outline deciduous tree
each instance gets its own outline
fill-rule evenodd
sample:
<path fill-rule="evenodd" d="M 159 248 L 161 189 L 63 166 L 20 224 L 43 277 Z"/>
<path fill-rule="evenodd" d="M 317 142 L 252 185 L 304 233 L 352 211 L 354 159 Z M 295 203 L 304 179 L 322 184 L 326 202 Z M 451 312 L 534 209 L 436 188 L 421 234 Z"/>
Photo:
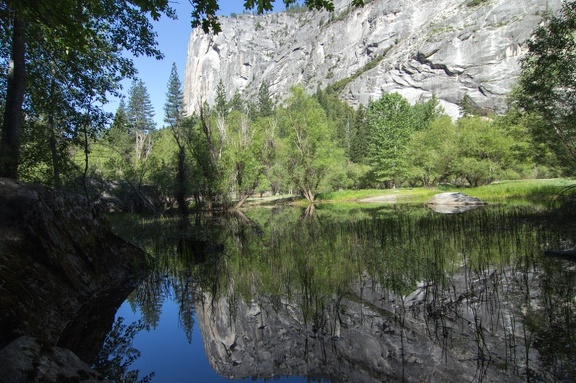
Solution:
<path fill-rule="evenodd" d="M 564 2 L 561 11 L 558 16 L 553 16 L 543 25 L 536 29 L 532 38 L 528 43 L 528 52 L 522 61 L 522 73 L 519 84 L 519 89 L 515 94 L 517 102 L 526 112 L 535 113 L 541 118 L 541 124 L 533 124 L 535 136 L 545 143 L 564 160 L 565 164 L 574 172 L 574 162 L 576 158 L 576 41 L 574 37 L 576 33 L 576 1 Z"/>
<path fill-rule="evenodd" d="M 155 40 L 156 36 L 149 19 L 157 20 L 163 15 L 176 17 L 167 0 L 61 0 L 57 1 L 39 0 L 5 0 L 0 3 L 0 23 L 2 47 L 0 54 L 4 54 L 2 59 L 10 62 L 3 101 L 2 136 L 0 142 L 0 176 L 17 178 L 21 143 L 20 136 L 23 117 L 23 106 L 26 94 L 27 72 L 31 67 L 30 58 L 35 56 L 49 59 L 50 53 L 73 52 L 86 63 L 94 63 L 89 75 L 108 74 L 108 84 L 116 84 L 119 77 L 133 76 L 135 72 L 132 62 L 121 55 L 122 50 L 126 50 L 137 56 L 144 55 L 162 57 Z M 218 32 L 220 28 L 216 14 L 219 8 L 217 0 L 191 0 L 194 7 L 191 15 L 193 27 L 200 26 L 206 31 Z M 99 87 L 93 84 L 93 93 L 87 98 L 92 112 L 103 102 L 110 87 Z M 271 10 L 273 0 L 248 0 L 243 5 L 248 9 L 255 9 L 260 13 Z M 329 0 L 306 0 L 305 4 L 311 8 L 325 8 L 333 11 L 333 3 Z M 49 56 L 39 56 L 33 51 L 28 50 L 34 41 L 40 42 Z M 100 55 L 102 51 L 109 52 L 103 64 L 101 60 L 93 60 L 94 55 Z M 68 63 L 69 73 L 83 73 L 71 62 Z M 297 0 L 284 0 L 285 5 L 293 4 Z M 362 0 L 352 0 L 353 5 L 360 5 Z M 31 89 L 39 88 L 31 81 Z"/>
<path fill-rule="evenodd" d="M 11 46 L 10 57 L 0 149 L 0 176 L 17 178 L 20 152 L 20 137 L 27 80 L 33 85 L 28 89 L 44 89 L 48 94 L 46 85 L 35 81 L 41 76 L 32 76 L 34 66 L 32 62 L 41 58 L 47 63 L 64 63 L 62 71 L 54 72 L 64 79 L 75 79 L 68 86 L 82 88 L 85 95 L 83 105 L 90 105 L 91 114 L 97 109 L 96 102 L 105 100 L 106 93 L 112 89 L 117 78 L 133 74 L 135 70 L 130 60 L 123 58 L 120 53 L 125 49 L 136 55 L 162 56 L 156 48 L 155 35 L 147 16 L 157 20 L 163 14 L 174 16 L 167 0 L 141 0 L 104 2 L 97 0 L 85 0 L 81 2 L 66 0 L 56 2 L 24 0 L 0 2 L 0 21 L 6 42 Z M 100 77 L 105 72 L 109 79 L 105 87 L 101 82 L 86 78 Z M 46 77 L 51 72 L 44 72 Z"/>
<path fill-rule="evenodd" d="M 321 106 L 313 97 L 306 95 L 303 87 L 294 87 L 291 91 L 291 95 L 287 102 L 287 107 L 280 111 L 280 120 L 281 130 L 286 133 L 285 142 L 284 162 L 286 170 L 296 188 L 309 202 L 313 202 L 321 182 L 328 178 L 330 172 L 343 167 L 344 159 L 343 151 L 336 144 L 334 128 L 330 125 L 325 113 Z"/>

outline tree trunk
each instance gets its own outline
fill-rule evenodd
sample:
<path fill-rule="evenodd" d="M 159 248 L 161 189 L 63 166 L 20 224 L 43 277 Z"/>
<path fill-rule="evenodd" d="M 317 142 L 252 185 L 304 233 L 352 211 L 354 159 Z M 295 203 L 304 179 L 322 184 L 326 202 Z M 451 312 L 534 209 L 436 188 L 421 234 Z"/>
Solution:
<path fill-rule="evenodd" d="M 18 171 L 20 147 L 20 136 L 22 124 L 22 107 L 26 85 L 25 53 L 26 47 L 24 32 L 25 27 L 23 22 L 16 13 L 14 18 L 12 42 L 12 48 L 6 95 L 6 101 L 0 146 L 0 176 L 14 179 L 18 179 Z"/>
<path fill-rule="evenodd" d="M 237 210 L 241 208 L 249 197 L 249 194 L 243 194 L 237 202 L 234 207 L 233 210 Z"/>
<path fill-rule="evenodd" d="M 53 105 L 56 103 L 51 103 L 48 119 L 49 135 L 50 135 L 49 142 L 51 152 L 53 169 L 54 187 L 58 189 L 61 188 L 61 184 L 60 167 L 59 160 L 56 133 L 55 113 Z M 49 101 L 54 97 L 55 89 L 55 79 L 53 78 L 51 82 L 50 94 Z M 53 77 L 54 75 L 54 69 L 53 71 Z"/>
<path fill-rule="evenodd" d="M 314 193 L 311 189 L 307 188 L 302 192 L 302 193 L 305 198 L 311 203 L 315 202 L 314 201 L 314 197 L 315 197 Z"/>
<path fill-rule="evenodd" d="M 54 187 L 57 189 L 61 188 L 62 184 L 58 152 L 57 141 L 55 129 L 56 129 L 53 116 L 49 116 L 49 121 L 50 137 L 49 141 L 51 153 L 53 169 Z"/>
<path fill-rule="evenodd" d="M 188 215 L 188 208 L 186 198 L 186 180 L 185 157 L 185 151 L 184 147 L 178 144 L 179 148 L 178 157 L 178 176 L 177 193 L 176 198 L 180 209 L 183 215 Z"/>

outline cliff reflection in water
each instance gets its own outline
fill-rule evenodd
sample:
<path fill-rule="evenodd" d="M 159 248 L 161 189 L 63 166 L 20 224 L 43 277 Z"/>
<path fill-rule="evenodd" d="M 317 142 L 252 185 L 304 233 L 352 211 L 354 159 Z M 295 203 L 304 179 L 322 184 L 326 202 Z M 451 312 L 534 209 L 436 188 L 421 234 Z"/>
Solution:
<path fill-rule="evenodd" d="M 201 332 L 207 357 L 213 369 L 226 378 L 241 379 L 249 377 L 262 379 L 281 375 L 319 377 L 352 382 L 572 381 L 576 375 L 576 290 L 576 262 L 542 256 L 544 249 L 573 247 L 572 231 L 550 226 L 546 217 L 518 208 L 488 208 L 455 215 L 440 215 L 420 207 L 390 206 L 382 208 L 343 210 L 318 208 L 310 218 L 296 208 L 251 210 L 245 214 L 226 217 L 203 217 L 192 223 L 169 220 L 142 222 L 137 233 L 151 233 L 138 239 L 154 259 L 155 269 L 129 300 L 142 311 L 145 321 L 155 327 L 163 301 L 170 294 L 179 305 L 181 326 L 190 338 L 195 324 Z"/>

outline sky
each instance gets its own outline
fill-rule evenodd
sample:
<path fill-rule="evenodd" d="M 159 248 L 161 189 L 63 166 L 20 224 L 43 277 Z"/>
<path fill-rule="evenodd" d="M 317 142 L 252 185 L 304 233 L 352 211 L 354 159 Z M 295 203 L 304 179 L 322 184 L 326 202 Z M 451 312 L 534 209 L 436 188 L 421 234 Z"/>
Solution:
<path fill-rule="evenodd" d="M 175 0 L 170 4 L 176 11 L 178 19 L 173 20 L 163 16 L 158 22 L 152 22 L 157 35 L 158 46 L 164 55 L 163 61 L 148 57 L 137 57 L 133 59 L 138 72 L 137 77 L 145 83 L 153 105 L 155 114 L 154 118 L 157 128 L 161 128 L 164 124 L 164 105 L 172 63 L 176 64 L 180 79 L 183 83 L 186 60 L 188 39 L 192 29 L 190 24 L 192 7 L 188 0 Z M 228 16 L 233 12 L 239 14 L 244 11 L 243 0 L 219 0 L 220 10 L 217 15 Z M 110 98 L 110 103 L 105 106 L 106 111 L 114 113 L 118 108 L 119 100 Z M 132 80 L 124 80 L 122 94 L 127 95 Z"/>

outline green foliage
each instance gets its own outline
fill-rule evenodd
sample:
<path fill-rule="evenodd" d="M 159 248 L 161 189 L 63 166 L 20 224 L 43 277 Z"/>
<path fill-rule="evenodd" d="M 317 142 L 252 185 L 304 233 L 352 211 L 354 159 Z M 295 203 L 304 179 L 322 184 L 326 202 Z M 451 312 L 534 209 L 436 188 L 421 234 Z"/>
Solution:
<path fill-rule="evenodd" d="M 457 139 L 458 155 L 453 162 L 451 166 L 452 170 L 456 177 L 466 179 L 469 184 L 475 186 L 490 182 L 502 176 L 501 171 L 507 164 L 508 158 L 508 154 L 513 143 L 512 139 L 498 131 L 496 126 L 489 121 L 478 117 L 465 117 L 457 121 Z"/>
<path fill-rule="evenodd" d="M 532 179 L 530 180 L 500 181 L 485 185 L 465 189 L 465 193 L 490 203 L 501 203 L 505 200 L 508 204 L 514 202 L 524 204 L 528 201 L 533 204 L 542 205 L 546 206 L 563 190 L 574 184 L 574 180 L 562 179 Z M 461 191 L 461 188 L 449 187 L 444 187 L 443 190 L 454 191 Z"/>
<path fill-rule="evenodd" d="M 148 92 L 145 85 L 142 80 L 134 80 L 129 91 L 129 98 L 126 110 L 126 114 L 129 123 L 130 133 L 134 138 L 134 151 L 137 164 L 142 161 L 146 160 L 150 152 L 152 145 L 150 133 L 155 129 L 155 122 L 153 121 L 154 111 Z"/>
<path fill-rule="evenodd" d="M 336 82 L 329 86 L 334 90 L 337 93 L 341 92 L 348 84 L 356 79 L 361 75 L 370 70 L 376 67 L 386 56 L 386 55 L 391 48 L 390 46 L 385 52 L 380 55 L 374 57 L 361 68 L 351 76 L 347 77 Z"/>
<path fill-rule="evenodd" d="M 218 115 L 225 116 L 228 112 L 227 102 L 226 95 L 226 90 L 224 85 L 221 79 L 220 79 L 217 85 L 216 90 L 216 95 L 215 99 L 214 110 Z"/>
<path fill-rule="evenodd" d="M 257 105 L 258 111 L 258 116 L 263 117 L 269 117 L 273 115 L 274 109 L 274 103 L 269 92 L 269 88 L 267 82 L 262 82 L 259 88 L 258 95 Z"/>
<path fill-rule="evenodd" d="M 245 115 L 237 111 L 233 111 L 228 117 L 227 128 L 227 134 L 229 137 L 229 144 L 226 149 L 226 157 L 227 165 L 230 169 L 231 181 L 230 190 L 236 194 L 238 202 L 237 207 L 241 206 L 249 196 L 255 192 L 264 174 L 270 147 L 266 141 L 265 133 L 263 129 L 266 125 L 262 123 L 254 123 Z"/>
<path fill-rule="evenodd" d="M 408 160 L 405 155 L 405 149 L 415 128 L 415 121 L 411 111 L 411 107 L 407 100 L 397 93 L 383 95 L 378 101 L 369 103 L 367 114 L 369 139 L 367 147 L 366 162 L 372 166 L 373 176 L 376 182 L 384 183 L 390 186 L 400 179 L 407 172 Z"/>
<path fill-rule="evenodd" d="M 62 132 L 52 130 L 45 120 L 29 120 L 23 127 L 21 136 L 23 143 L 21 150 L 21 155 L 19 173 L 20 181 L 38 183 L 55 187 L 60 187 L 62 183 L 67 183 L 71 181 L 74 176 L 79 173 L 79 169 L 74 164 L 70 156 L 69 143 L 66 138 L 61 136 Z M 58 161 L 61 180 L 57 180 L 54 168 L 55 161 Z M 52 150 L 46 150 L 48 146 Z"/>
<path fill-rule="evenodd" d="M 31 1 L 13 1 L 0 3 L 0 27 L 3 31 L 0 38 L 0 64 L 14 58 L 10 77 L 1 76 L 0 83 L 7 92 L 0 97 L 0 104 L 3 110 L 0 158 L 0 175 L 17 178 L 20 160 L 21 132 L 24 107 L 31 109 L 26 114 L 27 121 L 39 116 L 48 120 L 53 137 L 58 136 L 64 140 L 77 138 L 79 134 L 93 138 L 101 132 L 109 115 L 102 110 L 109 94 L 118 95 L 120 80 L 137 74 L 132 62 L 123 55 L 123 49 L 136 56 L 146 55 L 161 59 L 163 54 L 157 49 L 156 36 L 151 24 L 152 20 L 159 20 L 162 15 L 177 18 L 168 0 L 140 0 L 112 1 L 88 0 L 79 5 L 77 1 L 63 0 L 46 7 Z M 202 26 L 205 31 L 220 32 L 220 26 L 216 14 L 219 8 L 218 0 L 193 0 L 192 27 Z M 248 0 L 243 5 L 248 9 L 256 8 L 257 14 L 272 10 L 272 0 Z M 57 143 L 51 142 L 53 175 L 55 184 L 59 184 L 61 170 L 56 152 Z M 334 10 L 334 6 L 331 0 L 305 0 L 305 8 Z M 283 0 L 287 7 L 296 4 L 295 0 Z M 133 118 L 129 104 L 129 118 Z M 137 158 L 141 150 L 137 148 Z M 356 6 L 362 1 L 355 1 Z M 139 126 L 134 129 L 145 129 Z"/>
<path fill-rule="evenodd" d="M 199 119 L 192 118 L 188 117 L 183 120 L 183 129 L 185 137 L 186 147 L 192 158 L 194 164 L 192 168 L 191 175 L 195 181 L 192 190 L 196 197 L 196 202 L 199 202 L 200 195 L 209 208 L 213 202 L 217 201 L 222 202 L 225 193 L 224 193 L 222 184 L 226 178 L 223 174 L 223 165 L 222 161 L 225 136 L 224 125 L 224 119 L 221 117 L 215 117 L 207 110 L 202 109 Z"/>
<path fill-rule="evenodd" d="M 177 173 L 174 191 L 179 207 L 183 214 L 187 214 L 188 208 L 187 197 L 190 191 L 190 183 L 188 179 L 187 168 L 187 159 L 185 147 L 185 141 L 182 124 L 182 121 L 185 116 L 182 86 L 178 76 L 176 65 L 173 62 L 168 84 L 168 91 L 166 95 L 167 99 L 164 107 L 165 115 L 164 121 L 169 124 L 170 129 L 177 146 L 176 151 Z"/>
<path fill-rule="evenodd" d="M 340 99 L 337 93 L 333 91 L 329 86 L 324 90 L 318 89 L 315 95 L 315 97 L 325 111 L 327 117 L 332 123 L 334 127 L 336 136 L 335 137 L 339 146 L 344 149 L 345 155 L 349 156 L 352 146 L 355 117 L 356 114 L 354 110 L 351 106 Z"/>
<path fill-rule="evenodd" d="M 111 126 L 105 134 L 103 139 L 99 142 L 101 146 L 107 148 L 103 153 L 99 153 L 93 147 L 92 160 L 96 162 L 101 161 L 105 161 L 100 168 L 100 172 L 105 179 L 122 179 L 129 171 L 129 169 L 133 162 L 134 136 L 130 131 L 130 127 L 125 107 L 125 103 L 122 99 L 115 114 L 113 122 Z M 102 158 L 96 158 L 99 154 Z"/>
<path fill-rule="evenodd" d="M 419 181 L 422 186 L 429 186 L 448 181 L 452 173 L 451 165 L 458 154 L 457 143 L 455 139 L 456 135 L 456 127 L 452 122 L 451 118 L 447 116 L 443 116 L 432 121 L 427 129 L 416 131 L 412 134 L 411 141 L 407 149 L 406 155 L 410 160 L 410 168 L 408 171 L 409 178 L 412 182 Z"/>
<path fill-rule="evenodd" d="M 446 182 L 476 186 L 499 179 L 524 177 L 531 174 L 534 164 L 531 156 L 532 146 L 525 128 L 521 125 L 515 125 L 502 119 L 493 120 L 482 117 L 463 117 L 454 124 L 449 117 L 441 117 L 432 121 L 427 129 L 413 133 L 406 155 L 412 160 L 409 176 L 413 183 L 428 186 Z"/>
<path fill-rule="evenodd" d="M 178 76 L 177 68 L 175 63 L 173 63 L 168 83 L 168 89 L 166 95 L 166 101 L 164 107 L 164 111 L 165 115 L 164 120 L 170 127 L 177 128 L 181 120 L 185 115 L 184 106 L 184 101 L 182 91 L 182 85 Z"/>
<path fill-rule="evenodd" d="M 178 153 L 175 149 L 174 142 L 173 133 L 170 128 L 165 128 L 154 132 L 152 135 L 152 140 L 154 144 L 149 157 L 146 162 L 147 170 L 146 179 L 146 184 L 154 185 L 157 193 L 159 193 L 164 201 L 172 202 L 179 187 L 186 188 L 187 184 L 183 185 L 179 185 L 178 170 Z"/>
<path fill-rule="evenodd" d="M 228 111 L 236 111 L 244 113 L 246 112 L 245 105 L 245 103 L 239 91 L 236 91 L 233 95 L 227 106 Z"/>
<path fill-rule="evenodd" d="M 522 73 L 519 83 L 519 89 L 515 94 L 515 98 L 518 104 L 525 112 L 537 114 L 541 118 L 540 123 L 533 126 L 535 137 L 548 146 L 561 160 L 570 172 L 574 172 L 574 161 L 576 157 L 576 143 L 574 139 L 576 135 L 576 95 L 574 91 L 576 87 L 576 42 L 574 38 L 576 31 L 576 1 L 564 2 L 559 15 L 551 18 L 543 25 L 536 29 L 532 39 L 528 40 L 528 52 L 522 61 Z"/>
<path fill-rule="evenodd" d="M 152 104 L 146 86 L 142 80 L 134 80 L 128 93 L 128 104 L 126 109 L 126 113 L 131 128 L 135 132 L 142 131 L 148 133 L 156 128 L 153 120 L 154 112 Z"/>
<path fill-rule="evenodd" d="M 13 50 L 2 50 L 0 53 L 12 55 L 16 53 L 14 64 L 15 74 L 12 78 L 12 86 L 7 86 L 5 95 L 6 105 L 2 129 L 2 155 L 0 159 L 0 173 L 7 172 L 16 177 L 20 144 L 20 131 L 23 109 L 28 109 L 27 116 L 40 116 L 47 119 L 51 128 L 58 135 L 69 140 L 77 137 L 79 133 L 94 136 L 102 129 L 107 116 L 101 106 L 106 103 L 108 94 L 118 94 L 120 79 L 136 74 L 132 62 L 121 55 L 124 49 L 136 55 L 162 56 L 156 46 L 155 35 L 149 18 L 157 20 L 163 14 L 174 18 L 174 14 L 167 1 L 152 1 L 144 0 L 103 2 L 96 0 L 86 1 L 79 7 L 76 1 L 64 0 L 46 7 L 29 1 L 3 2 L 0 6 L 0 24 L 3 31 L 3 42 Z M 60 170 L 56 160 L 52 165 L 56 179 Z"/>
<path fill-rule="evenodd" d="M 295 188 L 306 198 L 310 201 L 314 201 L 314 196 L 323 181 L 335 170 L 339 169 L 344 160 L 343 153 L 334 141 L 334 131 L 326 116 L 325 112 L 315 99 L 305 94 L 304 89 L 300 87 L 294 87 L 291 92 L 291 96 L 287 102 L 287 107 L 279 112 L 279 120 L 281 131 L 285 132 L 285 142 L 283 156 L 284 165 Z"/>
<path fill-rule="evenodd" d="M 361 104 L 356 112 L 351 135 L 349 158 L 353 163 L 364 163 L 365 158 L 368 146 L 369 137 L 367 119 L 367 109 Z"/>

